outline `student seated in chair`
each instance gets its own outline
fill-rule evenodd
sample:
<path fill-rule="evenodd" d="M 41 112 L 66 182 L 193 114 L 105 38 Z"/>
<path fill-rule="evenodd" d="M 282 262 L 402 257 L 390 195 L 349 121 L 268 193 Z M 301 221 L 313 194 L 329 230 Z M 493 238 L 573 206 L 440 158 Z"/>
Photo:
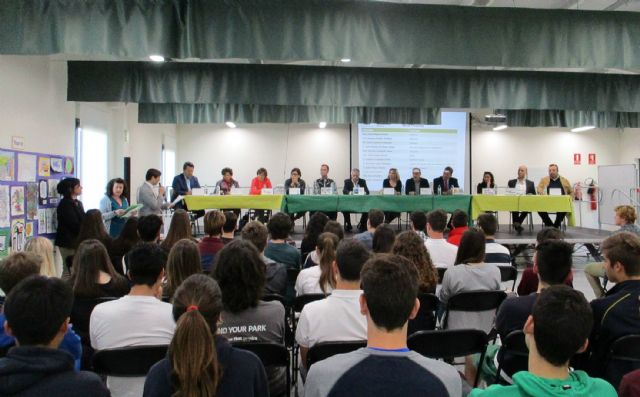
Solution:
<path fill-rule="evenodd" d="M 4 325 L 5 332 L 16 338 L 16 347 L 11 348 L 6 356 L 0 360 L 0 396 L 48 396 L 52 397 L 109 396 L 109 391 L 96 374 L 82 371 L 78 372 L 74 371 L 74 359 L 71 354 L 58 348 L 69 328 L 69 319 L 73 302 L 73 294 L 70 287 L 60 279 L 37 276 L 31 276 L 17 284 L 8 295 L 4 307 L 4 314 L 6 318 Z"/>
<path fill-rule="evenodd" d="M 407 330 L 408 320 L 414 318 L 419 310 L 417 269 L 405 258 L 389 254 L 379 254 L 368 260 L 361 271 L 361 285 L 363 292 L 360 298 L 360 310 L 367 320 L 367 347 L 345 354 L 337 355 L 314 364 L 310 369 L 305 386 L 305 397 L 331 396 L 368 397 L 384 396 L 389 397 L 426 396 L 434 397 L 445 396 L 457 397 L 462 395 L 461 380 L 456 370 L 448 364 L 425 357 L 407 349 Z"/>
<path fill-rule="evenodd" d="M 529 370 L 516 373 L 513 377 L 514 385 L 507 386 L 495 385 L 485 390 L 475 389 L 469 396 L 474 397 L 563 396 L 584 396 L 613 397 L 617 396 L 615 389 L 604 380 L 590 377 L 583 371 L 570 371 L 569 362 L 573 355 L 585 351 L 593 322 L 592 312 L 583 294 L 563 285 L 556 285 L 545 289 L 540 293 L 532 312 L 525 323 L 524 330 L 526 343 L 529 350 L 528 366 Z"/>

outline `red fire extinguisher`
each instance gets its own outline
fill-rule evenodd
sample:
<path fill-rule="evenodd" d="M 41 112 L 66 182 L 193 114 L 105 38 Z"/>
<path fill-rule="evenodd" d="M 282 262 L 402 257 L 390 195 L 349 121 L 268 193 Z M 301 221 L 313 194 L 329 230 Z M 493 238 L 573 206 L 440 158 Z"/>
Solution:
<path fill-rule="evenodd" d="M 589 189 L 588 187 L 587 194 L 589 195 L 590 207 L 593 211 L 597 210 L 597 187 L 593 179 L 590 179 L 589 184 L 588 182 Z"/>

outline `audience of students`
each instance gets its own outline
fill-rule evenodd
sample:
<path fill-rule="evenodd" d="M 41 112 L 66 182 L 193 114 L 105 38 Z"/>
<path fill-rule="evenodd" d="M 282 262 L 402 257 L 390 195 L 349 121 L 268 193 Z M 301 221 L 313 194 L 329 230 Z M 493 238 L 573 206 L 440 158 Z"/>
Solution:
<path fill-rule="evenodd" d="M 368 213 L 368 218 L 366 224 L 367 230 L 361 233 L 359 233 L 353 236 L 353 239 L 359 241 L 363 244 L 370 250 L 374 249 L 373 248 L 373 236 L 375 231 L 378 226 L 384 223 L 384 214 L 382 211 L 375 209 L 371 209 Z"/>
<path fill-rule="evenodd" d="M 604 258 L 604 267 L 608 279 L 615 284 L 602 298 L 596 299 L 591 302 L 594 319 L 594 326 L 590 341 L 590 375 L 599 376 L 616 383 L 624 373 L 628 372 L 634 368 L 628 364 L 614 363 L 605 371 L 605 366 L 608 353 L 612 343 L 620 337 L 633 334 L 640 334 L 640 239 L 637 235 L 627 232 L 622 232 L 605 239 L 601 246 Z"/>
<path fill-rule="evenodd" d="M 419 291 L 422 293 L 435 293 L 438 282 L 438 275 L 430 256 L 426 248 L 422 239 L 413 231 L 406 231 L 399 234 L 396 238 L 392 249 L 392 253 L 406 258 L 417 268 L 419 277 L 418 281 L 419 285 Z"/>
<path fill-rule="evenodd" d="M 169 229 L 163 241 L 161 242 L 160 247 L 168 254 L 175 243 L 180 240 L 185 239 L 193 239 L 190 219 L 188 213 L 182 209 L 178 209 L 173 212 Z"/>
<path fill-rule="evenodd" d="M 165 254 L 158 245 L 151 243 L 141 243 L 132 249 L 129 255 L 129 270 L 128 274 L 132 285 L 129 294 L 119 299 L 99 304 L 94 308 L 90 318 L 90 338 L 93 349 L 97 350 L 131 346 L 169 344 L 173 336 L 175 325 L 170 304 L 161 301 L 162 291 L 161 285 L 164 277 L 164 268 Z M 143 390 L 144 382 L 144 377 L 116 377 L 108 376 L 107 384 L 113 396 L 140 396 Z"/>
<path fill-rule="evenodd" d="M 301 258 L 300 253 L 296 247 L 289 244 L 287 241 L 292 228 L 292 222 L 289 216 L 284 213 L 277 213 L 270 218 L 267 225 L 270 239 L 264 251 L 264 256 L 271 259 L 276 262 L 283 264 L 288 268 L 292 268 L 299 269 L 301 264 Z"/>
<path fill-rule="evenodd" d="M 224 212 L 225 222 L 222 228 L 222 232 L 221 239 L 225 245 L 226 244 L 234 240 L 235 234 L 237 227 L 238 217 L 235 212 L 231 211 Z"/>
<path fill-rule="evenodd" d="M 486 244 L 485 247 L 485 263 L 490 263 L 499 266 L 511 266 L 511 255 L 509 249 L 502 245 L 495 242 L 495 235 L 498 226 L 498 222 L 494 214 L 484 213 L 477 217 L 477 226 L 482 230 L 485 235 Z"/>
<path fill-rule="evenodd" d="M 264 264 L 266 281 L 264 292 L 270 294 L 278 294 L 292 298 L 296 297 L 293 285 L 287 286 L 287 270 L 285 265 L 277 262 L 265 256 L 264 254 L 268 238 L 268 230 L 260 221 L 250 221 L 243 229 L 241 233 L 242 240 L 247 241 L 252 244 L 257 249 Z"/>
<path fill-rule="evenodd" d="M 310 368 L 305 386 L 305 397 L 339 396 L 412 396 L 457 397 L 462 395 L 462 386 L 460 377 L 453 367 L 443 362 L 427 358 L 407 349 L 407 323 L 419 310 L 417 270 L 402 257 L 389 254 L 380 254 L 367 261 L 361 272 L 361 285 L 363 292 L 359 299 L 361 313 L 367 317 L 367 347 L 350 353 L 337 355 L 317 363 Z"/>
<path fill-rule="evenodd" d="M 37 236 L 28 239 L 24 247 L 24 252 L 31 252 L 39 256 L 42 260 L 42 264 L 40 270 L 40 274 L 47 277 L 61 277 L 62 273 L 62 268 L 57 268 L 54 258 L 54 250 L 53 243 L 46 237 Z"/>
<path fill-rule="evenodd" d="M 221 212 L 216 210 L 207 212 L 204 216 L 204 228 L 205 236 L 198 244 L 201 258 L 202 270 L 206 273 L 211 272 L 215 257 L 220 250 L 224 247 L 224 243 L 221 238 L 222 228 L 226 221 L 225 215 Z"/>
<path fill-rule="evenodd" d="M 387 223 L 385 223 L 378 225 L 373 235 L 372 244 L 372 249 L 373 253 L 390 253 L 396 238 L 396 234 L 393 228 Z"/>
<path fill-rule="evenodd" d="M 295 285 L 296 296 L 308 294 L 321 293 L 328 295 L 335 287 L 335 276 L 333 272 L 332 264 L 335 259 L 336 250 L 340 239 L 335 234 L 328 232 L 324 232 L 319 236 L 316 248 L 317 255 L 319 259 L 319 264 L 302 270 L 298 275 Z"/>
<path fill-rule="evenodd" d="M 60 348 L 70 329 L 69 318 L 73 301 L 73 293 L 67 284 L 59 279 L 40 276 L 32 276 L 20 282 L 11 291 L 7 297 L 3 308 L 6 319 L 3 323 L 7 334 L 15 338 L 17 346 L 10 349 L 6 356 L 0 359 L 0 396 L 42 396 L 59 397 L 110 396 L 110 392 L 97 374 L 74 370 L 74 357 Z"/>
<path fill-rule="evenodd" d="M 534 258 L 538 271 L 539 282 L 537 292 L 528 295 L 508 298 L 501 305 L 497 313 L 495 327 L 502 341 L 512 332 L 523 329 L 527 319 L 531 314 L 535 303 L 541 291 L 550 286 L 563 284 L 571 270 L 573 249 L 572 245 L 560 240 L 547 240 L 537 245 Z M 498 354 L 499 346 L 494 344 L 488 346 L 481 372 L 481 376 L 491 383 L 495 380 L 497 369 L 496 364 L 500 363 L 509 366 L 509 362 L 515 358 L 508 354 Z"/>
<path fill-rule="evenodd" d="M 555 285 L 542 290 L 536 300 L 531 314 L 527 319 L 524 327 L 525 339 L 529 351 L 528 362 L 528 371 L 517 372 L 513 377 L 514 384 L 509 386 L 495 385 L 484 390 L 476 389 L 469 396 L 474 397 L 482 397 L 557 396 L 569 396 L 586 397 L 590 396 L 607 397 L 617 397 L 615 389 L 604 380 L 590 377 L 584 371 L 572 371 L 569 366 L 570 359 L 587 348 L 589 335 L 594 321 L 590 307 L 583 294 L 563 285 Z"/>
<path fill-rule="evenodd" d="M 272 342 L 284 344 L 285 322 L 285 309 L 279 301 L 261 301 L 266 281 L 264 263 L 261 259 L 258 251 L 252 243 L 242 240 L 238 240 L 227 244 L 219 254 L 213 277 L 217 280 L 222 292 L 223 311 L 220 319 L 219 334 L 227 338 L 231 343 L 240 342 Z M 286 385 L 285 373 L 283 368 L 268 368 L 267 373 L 269 380 L 270 395 L 277 396 L 285 393 Z"/>
<path fill-rule="evenodd" d="M 459 246 L 461 238 L 463 233 L 469 229 L 468 224 L 469 221 L 467 213 L 459 209 L 457 209 L 452 213 L 450 222 L 451 228 L 447 238 L 447 242 L 454 245 Z"/>
<path fill-rule="evenodd" d="M 252 353 L 232 347 L 224 336 L 219 334 L 218 326 L 223 308 L 222 293 L 216 281 L 204 275 L 199 274 L 188 277 L 174 293 L 172 314 L 176 324 L 176 330 L 170 344 L 167 357 L 154 365 L 150 370 L 146 378 L 143 396 L 148 397 L 194 396 L 245 397 L 268 396 L 268 390 L 265 370 L 260 360 Z"/>
<path fill-rule="evenodd" d="M 444 232 L 447 225 L 447 214 L 442 210 L 438 209 L 429 212 L 427 215 L 427 225 L 426 227 L 428 238 L 425 242 L 425 246 L 430 254 L 435 266 L 441 268 L 447 268 L 453 266 L 455 261 L 458 248 L 454 245 L 447 242 L 444 237 Z"/>
<path fill-rule="evenodd" d="M 171 298 L 179 286 L 191 275 L 200 273 L 204 270 L 201 265 L 201 259 L 197 244 L 191 240 L 184 239 L 177 242 L 170 251 L 166 265 L 166 274 L 165 281 L 162 288 L 163 297 Z"/>
<path fill-rule="evenodd" d="M 8 257 L 0 261 L 0 287 L 7 297 L 7 299 L 13 289 L 23 280 L 33 276 L 41 274 L 42 259 L 34 253 L 20 252 L 12 254 Z M 79 369 L 81 365 L 82 351 L 81 340 L 70 324 L 64 333 L 61 341 L 58 341 L 59 348 L 69 353 L 73 357 L 75 369 Z M 0 347 L 5 348 L 12 346 L 16 344 L 15 335 L 6 332 L 5 327 L 0 327 Z M 0 312 L 0 324 L 4 324 L 6 319 L 4 312 Z M 26 315 L 38 315 L 40 307 L 36 311 L 27 310 Z"/>
<path fill-rule="evenodd" d="M 359 300 L 362 293 L 360 286 L 360 272 L 364 264 L 370 257 L 369 251 L 360 243 L 354 240 L 343 240 L 338 245 L 335 259 L 332 264 L 336 280 L 336 287 L 326 299 L 315 301 L 305 305 L 300 315 L 296 330 L 296 341 L 300 347 L 301 361 L 300 368 L 306 368 L 306 364 L 308 349 L 319 342 L 367 340 L 367 327 L 366 318 L 360 312 Z"/>

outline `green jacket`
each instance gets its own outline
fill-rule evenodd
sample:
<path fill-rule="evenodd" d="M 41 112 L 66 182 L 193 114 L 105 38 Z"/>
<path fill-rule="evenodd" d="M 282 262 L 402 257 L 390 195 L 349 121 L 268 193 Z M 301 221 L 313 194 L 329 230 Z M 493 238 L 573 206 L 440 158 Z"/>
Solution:
<path fill-rule="evenodd" d="M 469 397 L 523 397 L 556 396 L 586 397 L 590 396 L 605 397 L 618 397 L 614 387 L 604 380 L 597 378 L 591 378 L 583 371 L 574 371 L 569 374 L 569 378 L 565 380 L 540 378 L 526 371 L 522 371 L 515 374 L 513 377 L 514 384 L 509 386 L 494 385 L 484 390 L 478 389 L 474 389 Z"/>

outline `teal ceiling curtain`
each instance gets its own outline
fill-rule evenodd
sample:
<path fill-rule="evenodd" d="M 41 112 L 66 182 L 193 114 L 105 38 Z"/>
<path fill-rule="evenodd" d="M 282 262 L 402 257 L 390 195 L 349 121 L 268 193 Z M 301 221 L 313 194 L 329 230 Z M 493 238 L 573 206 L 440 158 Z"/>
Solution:
<path fill-rule="evenodd" d="M 439 67 L 557 68 L 572 68 L 600 71 L 607 69 L 640 70 L 640 47 L 636 44 L 640 33 L 640 13 L 512 8 L 443 6 L 352 0 L 34 0 L 24 1 L 0 0 L 0 54 L 62 54 L 94 56 L 109 60 L 142 60 L 152 53 L 179 59 L 241 59 L 275 61 L 336 61 L 347 56 L 355 63 L 385 65 L 434 65 Z"/>
<path fill-rule="evenodd" d="M 160 64 L 145 62 L 102 62 L 68 61 L 68 88 L 67 99 L 71 101 L 102 101 L 150 103 L 254 104 L 259 105 L 356 107 L 429 109 L 446 108 L 562 109 L 575 109 L 593 111 L 640 112 L 640 76 L 628 75 L 510 71 L 456 70 L 300 66 L 191 63 L 175 62 Z"/>
<path fill-rule="evenodd" d="M 566 110 L 554 109 L 545 110 L 529 109 L 515 110 L 505 109 L 501 109 L 496 112 L 507 116 L 507 120 L 506 124 L 513 127 L 565 127 L 572 128 L 584 126 L 594 126 L 598 128 L 640 128 L 640 112 L 615 112 L 593 111 Z"/>
<path fill-rule="evenodd" d="M 387 124 L 391 123 L 408 124 L 440 124 L 440 109 L 393 108 L 349 107 L 315 106 L 248 105 L 230 104 L 162 104 L 140 103 L 138 109 L 138 123 L 175 123 L 179 124 L 220 123 L 231 121 L 242 123 L 317 123 L 322 121 L 334 124 L 361 123 L 370 123 Z"/>

